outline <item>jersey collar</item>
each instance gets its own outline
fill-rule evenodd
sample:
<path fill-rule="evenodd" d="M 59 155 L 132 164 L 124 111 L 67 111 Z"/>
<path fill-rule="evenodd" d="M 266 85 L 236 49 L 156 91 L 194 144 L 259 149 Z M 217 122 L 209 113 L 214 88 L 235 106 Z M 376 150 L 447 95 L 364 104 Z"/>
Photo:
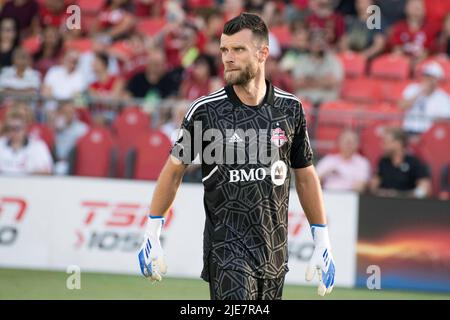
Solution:
<path fill-rule="evenodd" d="M 273 106 L 274 104 L 274 89 L 272 84 L 267 79 L 265 80 L 266 84 L 266 93 L 263 100 L 259 105 L 254 107 L 259 107 L 265 104 L 266 103 Z M 235 92 L 232 85 L 228 85 L 224 87 L 228 97 L 234 106 L 235 107 L 241 107 L 245 105 L 239 98 Z"/>

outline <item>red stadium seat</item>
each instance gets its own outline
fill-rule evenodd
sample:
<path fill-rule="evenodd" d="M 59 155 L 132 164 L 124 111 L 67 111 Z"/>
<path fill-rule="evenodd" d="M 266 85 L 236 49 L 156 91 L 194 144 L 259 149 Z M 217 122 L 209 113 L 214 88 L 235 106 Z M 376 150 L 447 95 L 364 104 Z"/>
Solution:
<path fill-rule="evenodd" d="M 156 35 L 157 34 L 162 30 L 166 23 L 166 20 L 163 18 L 149 18 L 151 19 L 146 18 L 141 20 L 137 23 L 136 30 L 141 33 L 151 37 Z"/>
<path fill-rule="evenodd" d="M 358 78 L 349 78 L 345 79 L 341 88 L 341 95 L 342 99 L 347 100 L 352 102 L 365 103 L 375 103 L 381 101 L 381 94 L 379 89 L 377 80 L 372 78 L 364 77 Z"/>
<path fill-rule="evenodd" d="M 383 153 L 382 148 L 383 134 L 386 128 L 391 127 L 400 127 L 401 123 L 400 121 L 385 121 L 379 120 L 366 127 L 361 131 L 360 140 L 360 150 L 362 154 L 370 161 L 372 168 L 376 168 L 379 160 Z"/>
<path fill-rule="evenodd" d="M 431 168 L 433 183 L 433 190 L 435 195 L 439 189 L 439 176 L 441 168 L 450 162 L 450 122 L 436 122 L 429 130 L 422 134 L 418 147 L 419 155 L 423 160 Z"/>
<path fill-rule="evenodd" d="M 443 81 L 446 82 L 450 82 L 450 61 L 447 57 L 441 56 L 434 56 L 436 57 L 431 57 L 417 64 L 414 71 L 414 76 L 418 79 L 420 79 L 423 68 L 426 64 L 433 61 L 439 63 L 443 70 L 445 75 Z"/>
<path fill-rule="evenodd" d="M 355 77 L 361 77 L 364 75 L 366 67 L 366 58 L 362 55 L 357 53 L 349 52 L 345 52 L 338 55 L 338 59 L 339 58 L 343 66 L 345 73 L 346 77 L 354 78 Z"/>
<path fill-rule="evenodd" d="M 115 120 L 112 126 L 112 130 L 117 139 L 119 149 L 118 172 L 118 176 L 123 177 L 125 172 L 125 158 L 130 148 L 134 147 L 136 138 L 150 129 L 150 117 L 138 107 L 127 107 Z"/>
<path fill-rule="evenodd" d="M 106 0 L 76 0 L 77 5 L 81 8 L 82 13 L 86 14 L 96 14 L 104 7 Z"/>
<path fill-rule="evenodd" d="M 377 79 L 376 82 L 377 91 L 382 101 L 396 104 L 399 103 L 403 96 L 403 90 L 412 82 L 409 80 L 387 80 Z"/>
<path fill-rule="evenodd" d="M 82 137 L 78 141 L 72 153 L 71 158 L 70 173 L 76 175 L 80 176 L 101 177 L 113 177 L 115 174 L 116 152 L 114 142 L 108 130 L 97 126 L 96 128 L 92 128 Z"/>
<path fill-rule="evenodd" d="M 127 167 L 125 177 L 142 180 L 156 180 L 158 177 L 168 157 L 172 144 L 168 137 L 160 131 L 152 130 L 137 137 L 135 146 L 128 155 L 127 160 Z"/>
<path fill-rule="evenodd" d="M 318 122 L 316 130 L 314 134 L 315 139 L 315 151 L 320 155 L 324 155 L 328 153 L 337 151 L 337 139 L 340 133 L 346 128 L 353 127 L 357 119 L 356 114 L 358 112 L 358 108 L 356 105 L 349 102 L 342 101 L 324 102 L 320 107 L 318 118 Z"/>
<path fill-rule="evenodd" d="M 68 40 L 65 43 L 65 48 L 68 49 L 79 51 L 81 53 L 92 50 L 92 40 L 88 38 L 82 38 L 78 39 Z"/>
<path fill-rule="evenodd" d="M 43 124 L 36 123 L 32 123 L 34 124 L 30 125 L 28 131 L 30 136 L 41 139 L 42 140 L 46 143 L 49 149 L 52 150 L 54 146 L 55 142 L 54 134 L 52 130 L 47 126 Z"/>
<path fill-rule="evenodd" d="M 22 47 L 31 55 L 35 54 L 39 49 L 41 44 L 41 38 L 38 36 L 33 36 L 27 38 L 22 41 Z"/>
<path fill-rule="evenodd" d="M 408 79 L 410 72 L 410 60 L 406 57 L 399 55 L 387 54 L 379 57 L 372 61 L 371 68 L 371 75 L 378 78 L 389 79 Z"/>
<path fill-rule="evenodd" d="M 270 33 L 271 32 L 273 36 L 275 36 L 279 43 L 281 47 L 288 47 L 292 45 L 292 37 L 291 32 L 288 25 L 286 24 L 282 24 L 284 25 L 275 26 L 270 29 Z"/>

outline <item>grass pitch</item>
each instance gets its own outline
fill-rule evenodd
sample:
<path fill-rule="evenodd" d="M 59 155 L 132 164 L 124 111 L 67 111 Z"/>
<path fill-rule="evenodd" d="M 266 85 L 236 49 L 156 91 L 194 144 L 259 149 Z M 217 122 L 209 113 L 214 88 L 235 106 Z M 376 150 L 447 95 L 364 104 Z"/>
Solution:
<path fill-rule="evenodd" d="M 66 288 L 66 282 L 69 275 L 64 272 L 31 270 L 25 269 L 0 269 L 0 300 L 11 299 L 123 299 L 194 300 L 202 300 L 209 299 L 208 283 L 198 279 L 164 278 L 160 283 L 151 283 L 140 276 L 97 273 L 81 273 L 81 289 L 70 290 Z M 334 288 L 332 294 L 326 297 L 319 297 L 316 292 L 316 287 L 309 286 L 285 285 L 283 299 L 292 300 L 343 299 L 347 300 L 360 299 L 435 299 L 450 300 L 450 294 L 393 291 L 389 290 L 378 290 Z"/>

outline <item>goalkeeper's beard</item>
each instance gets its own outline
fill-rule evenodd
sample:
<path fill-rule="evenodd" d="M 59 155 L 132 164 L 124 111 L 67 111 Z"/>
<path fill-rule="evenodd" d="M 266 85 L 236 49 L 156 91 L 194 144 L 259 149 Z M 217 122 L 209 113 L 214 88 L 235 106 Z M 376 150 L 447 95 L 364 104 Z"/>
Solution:
<path fill-rule="evenodd" d="M 234 71 L 230 72 L 225 72 L 224 76 L 225 82 L 226 80 L 227 85 L 245 85 L 249 83 L 250 81 L 256 77 L 257 69 L 257 67 L 250 64 L 247 64 L 244 69 L 238 72 Z"/>

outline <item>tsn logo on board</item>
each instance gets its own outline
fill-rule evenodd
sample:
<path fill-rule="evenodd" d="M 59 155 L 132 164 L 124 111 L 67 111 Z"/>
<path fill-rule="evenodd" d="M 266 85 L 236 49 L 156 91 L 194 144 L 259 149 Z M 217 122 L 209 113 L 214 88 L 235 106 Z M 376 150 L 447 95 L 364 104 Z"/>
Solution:
<path fill-rule="evenodd" d="M 76 239 L 74 245 L 76 249 L 81 249 L 109 251 L 117 251 L 128 252 L 137 251 L 142 243 L 144 230 L 148 219 L 148 206 L 135 203 L 113 203 L 98 201 L 84 201 L 80 204 L 83 212 L 81 226 L 75 231 Z M 173 215 L 172 207 L 167 214 L 164 229 L 169 228 Z M 162 245 L 164 242 L 164 238 L 162 235 L 161 239 Z"/>
<path fill-rule="evenodd" d="M 11 197 L 0 197 L 0 247 L 11 246 L 15 244 L 19 236 L 19 229 L 21 224 L 24 220 L 26 213 L 27 207 L 27 203 L 24 199 Z"/>

